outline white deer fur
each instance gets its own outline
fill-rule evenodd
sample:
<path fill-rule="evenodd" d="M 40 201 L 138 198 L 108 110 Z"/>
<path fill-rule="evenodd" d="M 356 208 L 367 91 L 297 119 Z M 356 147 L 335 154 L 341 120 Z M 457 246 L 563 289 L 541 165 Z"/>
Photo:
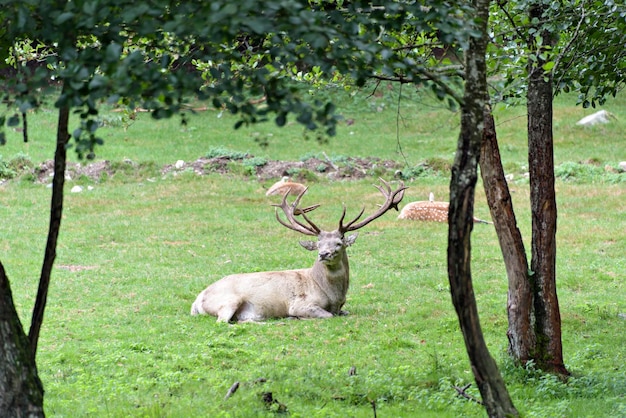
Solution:
<path fill-rule="evenodd" d="M 296 317 L 301 318 L 328 318 L 342 313 L 341 309 L 345 302 L 349 284 L 349 266 L 346 248 L 356 242 L 356 233 L 345 238 L 336 230 L 331 232 L 321 231 L 317 242 L 309 241 L 300 241 L 301 245 L 309 251 L 318 250 L 317 258 L 312 268 L 281 271 L 260 272 L 229 275 L 214 283 L 200 293 L 191 308 L 191 315 L 204 314 L 216 315 L 219 322 L 240 321 L 259 321 L 269 318 Z"/>
<path fill-rule="evenodd" d="M 317 241 L 300 241 L 301 245 L 308 250 L 318 250 L 317 259 L 311 268 L 293 270 L 235 274 L 227 276 L 212 284 L 199 294 L 191 308 L 191 315 L 209 314 L 217 317 L 219 322 L 242 321 L 259 321 L 270 318 L 294 317 L 303 318 L 327 318 L 344 313 L 341 309 L 346 301 L 346 296 L 349 286 L 349 264 L 346 248 L 354 243 L 357 238 L 356 234 L 345 236 L 347 232 L 359 229 L 381 216 L 391 208 L 397 209 L 406 188 L 401 181 L 398 189 L 392 191 L 388 183 L 381 179 L 385 187 L 376 186 L 386 199 L 385 203 L 374 213 L 359 222 L 364 210 L 351 221 L 344 224 L 346 212 L 345 206 L 337 229 L 330 232 L 321 230 L 308 218 L 307 213 L 320 206 L 316 205 L 305 208 L 298 207 L 301 198 L 306 192 L 306 188 L 300 193 L 292 204 L 287 204 L 287 194 L 284 194 L 281 205 L 273 205 L 283 210 L 288 221 L 283 221 L 276 210 L 276 218 L 283 226 L 305 235 L 317 237 Z M 300 215 L 306 224 L 296 218 Z"/>

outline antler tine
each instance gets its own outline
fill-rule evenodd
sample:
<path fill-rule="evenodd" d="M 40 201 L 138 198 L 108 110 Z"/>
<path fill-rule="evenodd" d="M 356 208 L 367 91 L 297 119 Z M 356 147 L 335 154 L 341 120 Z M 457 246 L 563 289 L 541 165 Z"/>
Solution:
<path fill-rule="evenodd" d="M 302 197 L 309 188 L 305 188 L 297 197 L 292 204 L 287 204 L 287 197 L 289 193 L 285 193 L 280 204 L 271 205 L 282 209 L 289 223 L 282 220 L 279 215 L 277 208 L 275 211 L 275 216 L 279 223 L 288 228 L 306 235 L 318 236 L 320 230 L 313 222 L 306 217 L 305 213 L 313 210 L 320 206 L 319 204 L 300 209 L 297 207 Z M 298 221 L 294 216 L 302 215 L 309 225 L 306 225 Z"/>
<path fill-rule="evenodd" d="M 365 210 L 365 207 L 363 207 L 358 215 L 351 221 L 346 225 L 344 227 L 343 223 L 346 213 L 346 208 L 344 204 L 343 211 L 343 212 L 339 222 L 339 230 L 341 231 L 345 231 L 345 232 L 349 231 L 350 226 L 360 219 L 363 214 Z"/>
<path fill-rule="evenodd" d="M 342 223 L 345 215 L 345 207 L 344 210 L 344 214 L 341 219 L 339 225 L 339 230 L 343 233 L 356 230 L 361 228 L 382 215 L 390 209 L 394 208 L 398 211 L 398 206 L 404 196 L 404 192 L 407 188 L 401 180 L 399 186 L 395 191 L 392 191 L 390 184 L 380 177 L 381 181 L 385 187 L 385 189 L 380 185 L 373 185 L 385 196 L 386 200 L 376 212 L 357 223 L 364 212 L 365 208 L 363 208 L 357 217 L 344 226 Z"/>
<path fill-rule="evenodd" d="M 404 196 L 404 191 L 409 187 L 405 187 L 403 182 L 400 180 L 400 188 L 393 193 L 394 196 L 390 208 L 393 208 L 399 211 L 399 204 L 402 200 Z M 388 192 L 383 191 L 382 186 L 374 185 L 383 195 L 387 196 L 387 194 L 391 193 L 391 188 L 390 184 L 383 179 L 379 178 L 386 188 Z"/>

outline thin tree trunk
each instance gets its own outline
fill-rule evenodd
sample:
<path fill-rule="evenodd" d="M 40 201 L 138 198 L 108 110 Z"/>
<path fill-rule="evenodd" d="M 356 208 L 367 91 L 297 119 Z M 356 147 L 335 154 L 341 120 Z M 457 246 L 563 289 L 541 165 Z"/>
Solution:
<path fill-rule="evenodd" d="M 568 374 L 563 361 L 561 335 L 561 322 L 556 287 L 556 246 L 557 210 L 554 179 L 553 141 L 552 120 L 553 116 L 552 83 L 552 75 L 543 70 L 545 60 L 537 50 L 537 60 L 530 63 L 527 99 L 530 190 L 532 221 L 531 280 L 534 298 L 536 348 L 533 357 L 537 365 L 544 370 L 564 374 Z M 530 7 L 530 18 L 541 21 L 545 6 L 542 2 Z M 552 33 L 545 30 L 541 32 L 544 47 L 556 44 L 556 39 Z"/>
<path fill-rule="evenodd" d="M 450 185 L 449 231 L 448 240 L 448 272 L 452 299 L 460 324 L 473 373 L 487 412 L 490 417 L 518 416 L 495 362 L 488 350 L 480 326 L 476 301 L 473 289 L 470 264 L 471 258 L 471 233 L 473 226 L 473 207 L 478 161 L 483 133 L 483 112 L 487 95 L 485 55 L 486 49 L 486 28 L 490 0 L 474 0 L 478 18 L 482 19 L 482 38 L 472 38 L 466 56 L 466 79 L 464 101 L 462 105 L 461 130 Z"/>
<path fill-rule="evenodd" d="M 481 175 L 491 215 L 498 238 L 506 269 L 508 280 L 508 293 L 507 310 L 509 327 L 507 333 L 509 341 L 509 353 L 515 361 L 525 365 L 530 360 L 536 344 L 532 322 L 534 310 L 533 305 L 533 295 L 528 274 L 528 262 L 521 234 L 517 226 L 512 200 L 505 177 L 498 146 L 493 115 L 487 106 L 485 113 L 485 126 L 480 158 Z"/>
<path fill-rule="evenodd" d="M 25 333 L 14 305 L 9 281 L 7 277 L 2 263 L 0 263 L 0 417 L 43 417 L 43 387 L 37 373 L 36 363 L 31 353 L 28 339 Z"/>
<path fill-rule="evenodd" d="M 65 178 L 66 158 L 67 151 L 66 147 L 70 136 L 68 128 L 69 116 L 69 107 L 63 105 L 59 110 L 56 146 L 54 165 L 54 175 L 52 185 L 52 190 L 50 220 L 48 236 L 39 284 L 37 296 L 34 307 L 29 335 L 30 347 L 33 359 L 36 359 L 37 346 L 44 315 L 53 264 L 56 257 L 56 249 L 62 216 L 63 204 L 63 191 Z"/>

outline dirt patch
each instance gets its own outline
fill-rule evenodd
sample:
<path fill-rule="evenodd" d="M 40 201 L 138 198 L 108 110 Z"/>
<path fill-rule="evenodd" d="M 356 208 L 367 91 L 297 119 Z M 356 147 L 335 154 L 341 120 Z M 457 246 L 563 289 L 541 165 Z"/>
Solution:
<path fill-rule="evenodd" d="M 100 161 L 87 164 L 75 163 L 67 163 L 65 174 L 66 180 L 75 180 L 83 177 L 87 177 L 94 181 L 100 180 L 103 174 L 112 175 L 114 172 L 109 161 Z M 54 172 L 54 160 L 47 160 L 34 169 L 34 173 L 38 183 L 47 183 L 51 182 Z"/>
<path fill-rule="evenodd" d="M 391 160 L 383 160 L 376 158 L 344 158 L 337 163 L 317 158 L 310 158 L 304 161 L 265 161 L 259 162 L 252 157 L 241 159 L 232 159 L 228 157 L 219 157 L 217 158 L 200 158 L 192 162 L 179 162 L 163 167 L 162 174 L 192 170 L 197 174 L 218 173 L 224 174 L 236 172 L 248 175 L 253 175 L 260 180 L 276 179 L 286 176 L 303 180 L 312 177 L 326 177 L 332 179 L 361 179 L 369 176 L 388 175 L 390 171 L 394 173 L 403 167 L 398 163 Z"/>
<path fill-rule="evenodd" d="M 180 161 L 166 165 L 160 169 L 160 175 L 176 174 L 191 171 L 198 175 L 205 175 L 210 173 L 231 174 L 236 174 L 255 177 L 261 181 L 280 178 L 288 176 L 296 180 L 309 180 L 323 177 L 335 180 L 354 180 L 374 176 L 393 177 L 398 175 L 403 166 L 398 162 L 376 158 L 345 157 L 336 162 L 317 158 L 312 158 L 302 161 L 286 161 L 264 160 L 249 156 L 245 158 L 234 158 L 223 156 L 214 158 L 199 158 L 191 162 Z M 105 173 L 108 177 L 115 176 L 116 169 L 110 161 L 98 161 L 91 163 L 68 163 L 66 169 L 65 176 L 67 180 L 77 180 L 82 177 L 86 177 L 93 181 L 99 181 Z M 50 183 L 54 174 L 54 160 L 49 160 L 32 169 L 33 173 L 38 183 Z"/>

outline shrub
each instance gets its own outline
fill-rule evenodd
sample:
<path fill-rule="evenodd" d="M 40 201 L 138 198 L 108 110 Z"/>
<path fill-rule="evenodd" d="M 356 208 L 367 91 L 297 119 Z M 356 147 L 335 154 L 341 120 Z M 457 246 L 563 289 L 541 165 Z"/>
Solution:
<path fill-rule="evenodd" d="M 235 160 L 241 160 L 253 157 L 249 153 L 245 152 L 241 152 L 233 150 L 223 147 L 211 147 L 205 156 L 207 158 L 222 158 L 224 157 Z"/>
<path fill-rule="evenodd" d="M 16 177 L 27 171 L 30 171 L 34 166 L 29 156 L 23 153 L 18 153 L 11 159 L 6 162 L 0 154 L 0 179 L 11 179 Z"/>
<path fill-rule="evenodd" d="M 452 165 L 452 161 L 442 158 L 434 157 L 426 160 L 426 166 L 432 170 L 438 172 L 449 173 L 451 169 Z"/>
<path fill-rule="evenodd" d="M 420 164 L 413 167 L 406 167 L 398 172 L 396 172 L 396 176 L 403 180 L 408 180 L 416 178 L 428 176 L 430 171 L 424 164 Z"/>
<path fill-rule="evenodd" d="M 565 181 L 571 180 L 592 181 L 604 175 L 604 169 L 594 165 L 575 163 L 577 162 L 564 162 L 555 168 L 555 177 L 559 178 Z"/>
<path fill-rule="evenodd" d="M 245 158 L 242 163 L 245 166 L 254 168 L 263 166 L 267 164 L 267 159 L 266 159 L 262 157 L 253 157 L 249 158 Z"/>
<path fill-rule="evenodd" d="M 34 165 L 29 155 L 22 153 L 18 153 L 8 162 L 9 166 L 13 168 L 17 173 L 32 169 Z"/>
<path fill-rule="evenodd" d="M 0 160 L 0 179 L 9 179 L 13 178 L 18 174 L 12 169 L 11 169 L 6 161 Z"/>

